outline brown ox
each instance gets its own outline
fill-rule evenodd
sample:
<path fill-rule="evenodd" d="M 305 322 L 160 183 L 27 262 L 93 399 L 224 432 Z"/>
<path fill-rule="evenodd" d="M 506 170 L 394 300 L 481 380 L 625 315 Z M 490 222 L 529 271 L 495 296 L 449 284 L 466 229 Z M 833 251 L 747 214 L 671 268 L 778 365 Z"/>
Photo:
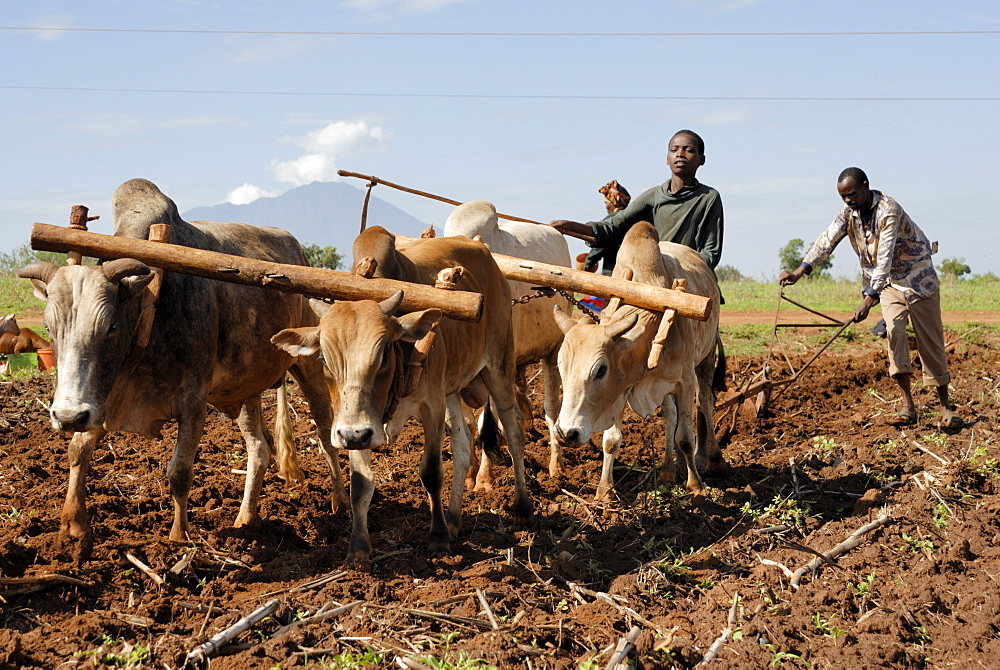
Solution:
<path fill-rule="evenodd" d="M 333 509 L 347 499 L 329 432 L 333 417 L 318 361 L 296 360 L 272 347 L 268 338 L 285 327 L 315 324 L 317 320 L 302 296 L 221 282 L 170 272 L 164 273 L 148 341 L 144 347 L 135 340 L 144 291 L 151 278 L 150 268 L 132 259 L 119 259 L 97 266 L 33 263 L 18 273 L 32 280 L 38 296 L 46 300 L 45 318 L 57 360 L 57 384 L 50 410 L 52 428 L 74 433 L 69 446 L 70 478 L 61 520 L 62 537 L 79 541 L 79 558 L 87 557 L 94 540 L 85 500 L 85 477 L 95 446 L 108 431 L 119 430 L 155 438 L 166 421 L 177 420 L 177 440 L 166 472 L 175 509 L 169 539 L 182 542 L 188 535 L 187 501 L 192 481 L 192 470 L 209 403 L 237 422 L 247 444 L 248 461 L 243 500 L 234 525 L 243 526 L 255 519 L 263 475 L 271 459 L 272 439 L 263 421 L 261 394 L 291 371 L 308 399 L 333 473 Z M 286 263 L 306 264 L 299 242 L 284 230 L 237 223 L 186 222 L 181 219 L 174 203 L 149 181 L 136 179 L 121 184 L 112 197 L 115 235 L 147 239 L 151 223 L 170 223 L 172 244 Z"/>
<path fill-rule="evenodd" d="M 566 336 L 558 357 L 563 384 L 563 402 L 556 427 L 559 437 L 567 445 L 586 443 L 594 432 L 607 430 L 603 443 L 604 461 L 596 498 L 604 498 L 613 487 L 612 466 L 621 444 L 620 420 L 626 401 L 637 414 L 646 419 L 660 406 L 665 420 L 667 456 L 661 477 L 674 479 L 672 445 L 674 438 L 687 463 L 687 489 L 698 492 L 703 486 L 696 461 L 707 462 L 711 470 L 725 465 L 714 434 L 713 407 L 713 377 L 716 371 L 719 292 L 715 276 L 696 252 L 682 245 L 658 241 L 655 229 L 647 223 L 633 225 L 624 239 L 613 276 L 621 278 L 631 269 L 633 280 L 670 289 L 675 278 L 687 280 L 688 291 L 711 299 L 708 321 L 703 322 L 679 317 L 671 322 L 663 313 L 624 305 L 597 323 L 587 318 L 578 322 L 561 312 L 556 315 Z M 696 397 L 700 401 L 696 459 L 693 411 Z"/>
<path fill-rule="evenodd" d="M 50 348 L 50 343 L 29 328 L 23 328 L 18 326 L 14 313 L 0 318 L 0 354 L 28 353 Z"/>
<path fill-rule="evenodd" d="M 365 565 L 372 554 L 366 518 L 374 490 L 370 450 L 392 442 L 407 417 L 418 416 L 424 430 L 424 447 L 419 474 L 431 508 L 430 552 L 449 552 L 451 539 L 460 529 L 462 491 L 470 457 L 470 436 L 462 416 L 459 393 L 468 387 L 484 385 L 496 407 L 513 459 L 516 489 L 512 512 L 522 522 L 531 516 L 531 502 L 526 491 L 523 461 L 524 438 L 514 402 L 514 363 L 509 286 L 484 245 L 459 237 L 419 240 L 397 251 L 394 236 L 379 226 L 364 231 L 354 243 L 355 264 L 365 258 L 376 262 L 376 276 L 433 285 L 441 269 L 464 267 L 460 288 L 484 294 L 483 320 L 475 324 L 443 318 L 439 310 L 434 309 L 393 317 L 402 297 L 401 292 L 381 303 L 368 300 L 336 303 L 325 312 L 318 328 L 299 328 L 280 331 L 271 341 L 289 352 L 303 357 L 322 353 L 335 410 L 334 443 L 349 450 L 351 467 L 352 534 L 347 554 L 347 563 Z M 446 425 L 451 437 L 454 469 L 447 515 L 443 510 L 441 498 L 443 479 L 441 448 Z M 436 338 L 416 381 L 408 363 L 416 342 L 431 334 Z"/>

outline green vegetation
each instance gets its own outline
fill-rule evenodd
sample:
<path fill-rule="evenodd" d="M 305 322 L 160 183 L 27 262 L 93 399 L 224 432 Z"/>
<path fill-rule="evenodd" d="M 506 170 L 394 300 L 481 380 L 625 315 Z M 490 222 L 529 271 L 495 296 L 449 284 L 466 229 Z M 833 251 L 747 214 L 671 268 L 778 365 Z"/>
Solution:
<path fill-rule="evenodd" d="M 791 272 L 798 268 L 808 250 L 803 240 L 798 238 L 791 240 L 778 250 L 778 256 L 780 269 Z M 829 270 L 832 266 L 833 254 L 813 268 L 812 272 L 804 278 L 814 281 L 818 279 L 829 278 Z"/>
<path fill-rule="evenodd" d="M 770 503 L 762 507 L 757 507 L 745 502 L 739 511 L 757 521 L 779 524 L 783 523 L 803 527 L 808 518 L 813 517 L 819 518 L 819 515 L 811 513 L 811 507 L 808 501 L 796 501 L 790 497 L 784 498 L 777 494 Z"/>
<path fill-rule="evenodd" d="M 95 665 L 97 663 L 129 669 L 142 667 L 149 656 L 148 648 L 140 644 L 133 645 L 123 640 L 116 640 L 110 635 L 105 634 L 97 641 L 101 643 L 97 649 L 89 651 L 75 651 L 73 656 L 93 659 Z"/>
<path fill-rule="evenodd" d="M 309 265 L 313 267 L 332 270 L 336 270 L 340 268 L 341 264 L 344 259 L 342 254 L 338 253 L 336 248 L 332 246 L 328 246 L 322 247 L 314 243 L 303 243 L 302 247 Z"/>
<path fill-rule="evenodd" d="M 785 288 L 785 295 L 816 310 L 826 313 L 832 312 L 851 313 L 860 303 L 861 280 L 859 276 L 854 278 L 816 279 Z M 996 309 L 996 295 L 1000 288 L 1000 277 L 988 274 L 961 280 L 942 273 L 941 297 L 943 311 L 968 310 L 992 311 Z M 725 281 L 720 278 L 720 288 L 727 301 L 721 310 L 763 310 L 774 311 L 778 304 L 780 287 L 777 282 Z M 787 303 L 782 306 L 782 312 L 797 313 L 812 320 L 812 316 Z M 880 311 L 876 307 L 869 318 L 872 325 L 877 320 Z"/>
<path fill-rule="evenodd" d="M 946 258 L 938 264 L 938 268 L 942 276 L 946 276 L 955 279 L 960 279 L 967 274 L 971 274 L 971 268 L 965 262 L 965 258 Z"/>

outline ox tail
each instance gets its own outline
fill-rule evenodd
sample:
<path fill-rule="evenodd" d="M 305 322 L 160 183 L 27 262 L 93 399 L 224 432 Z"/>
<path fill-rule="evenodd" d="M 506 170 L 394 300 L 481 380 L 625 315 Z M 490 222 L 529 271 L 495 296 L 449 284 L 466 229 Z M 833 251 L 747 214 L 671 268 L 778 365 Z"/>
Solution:
<path fill-rule="evenodd" d="M 277 389 L 276 414 L 274 437 L 278 474 L 289 489 L 301 484 L 305 481 L 305 476 L 298 463 L 294 442 L 292 425 L 287 394 L 287 379 L 283 374 Z"/>
<path fill-rule="evenodd" d="M 713 390 L 717 393 L 724 392 L 727 388 L 726 378 L 727 372 L 727 362 L 724 349 L 724 346 L 718 331 L 716 337 L 716 344 L 718 352 L 717 360 L 712 383 Z"/>
<path fill-rule="evenodd" d="M 492 403 L 487 400 L 483 410 L 482 425 L 478 439 L 479 444 L 482 448 L 484 454 L 493 465 L 503 465 L 505 462 L 505 458 L 500 446 L 500 428 L 491 407 Z"/>

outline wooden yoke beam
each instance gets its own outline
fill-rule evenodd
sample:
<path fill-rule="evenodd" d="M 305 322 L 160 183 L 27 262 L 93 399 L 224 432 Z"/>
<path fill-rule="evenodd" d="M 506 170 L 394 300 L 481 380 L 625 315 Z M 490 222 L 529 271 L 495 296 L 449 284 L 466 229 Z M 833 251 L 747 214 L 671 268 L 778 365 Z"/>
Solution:
<path fill-rule="evenodd" d="M 622 303 L 662 312 L 673 309 L 681 316 L 701 321 L 708 320 L 711 303 L 709 298 L 677 289 L 669 289 L 564 267 L 497 254 L 491 254 L 506 279 L 567 291 L 599 296 L 608 299 L 619 298 Z M 397 235 L 396 241 L 407 244 L 418 240 Z"/>
<path fill-rule="evenodd" d="M 380 278 L 364 278 L 345 272 L 253 259 L 166 243 L 79 231 L 36 222 L 32 228 L 30 242 L 32 249 L 57 252 L 77 251 L 84 255 L 100 258 L 132 258 L 163 270 L 326 299 L 352 300 L 369 299 L 381 301 L 402 290 L 404 295 L 400 309 L 406 313 L 435 307 L 452 319 L 475 322 L 481 318 L 483 302 L 482 294 L 465 291 L 448 291 L 425 285 Z"/>

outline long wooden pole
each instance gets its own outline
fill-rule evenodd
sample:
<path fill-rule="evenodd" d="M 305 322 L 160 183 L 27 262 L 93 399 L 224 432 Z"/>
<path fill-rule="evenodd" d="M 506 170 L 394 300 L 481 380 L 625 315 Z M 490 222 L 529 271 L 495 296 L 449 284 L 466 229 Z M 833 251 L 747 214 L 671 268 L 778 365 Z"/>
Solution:
<path fill-rule="evenodd" d="M 368 180 L 371 185 L 382 184 L 409 193 L 425 197 L 457 206 L 464 203 L 454 200 L 419 190 L 406 187 L 372 176 L 344 170 L 338 170 L 338 175 L 341 176 L 358 178 Z M 543 225 L 548 225 L 538 221 L 498 213 L 496 217 L 506 220 Z M 565 234 L 588 242 L 594 239 L 581 234 L 570 232 L 566 232 Z"/>
<path fill-rule="evenodd" d="M 59 226 L 34 223 L 30 239 L 31 247 L 36 250 L 59 252 L 76 251 L 96 258 L 131 258 L 164 270 L 246 285 L 262 287 L 319 298 L 350 300 L 367 299 L 384 300 L 400 290 L 405 293 L 399 309 L 408 312 L 431 308 L 440 309 L 446 316 L 459 320 L 476 322 L 481 318 L 483 299 L 479 293 L 438 289 L 430 286 L 380 278 L 366 278 L 343 272 L 248 258 L 165 243 L 72 230 Z"/>
<path fill-rule="evenodd" d="M 616 297 L 626 304 L 659 311 L 674 310 L 681 316 L 705 322 L 710 315 L 711 303 L 709 298 L 681 290 L 669 289 L 588 272 L 494 253 L 493 258 L 506 279 L 611 299 Z M 397 235 L 395 240 L 408 244 L 420 240 Z"/>

